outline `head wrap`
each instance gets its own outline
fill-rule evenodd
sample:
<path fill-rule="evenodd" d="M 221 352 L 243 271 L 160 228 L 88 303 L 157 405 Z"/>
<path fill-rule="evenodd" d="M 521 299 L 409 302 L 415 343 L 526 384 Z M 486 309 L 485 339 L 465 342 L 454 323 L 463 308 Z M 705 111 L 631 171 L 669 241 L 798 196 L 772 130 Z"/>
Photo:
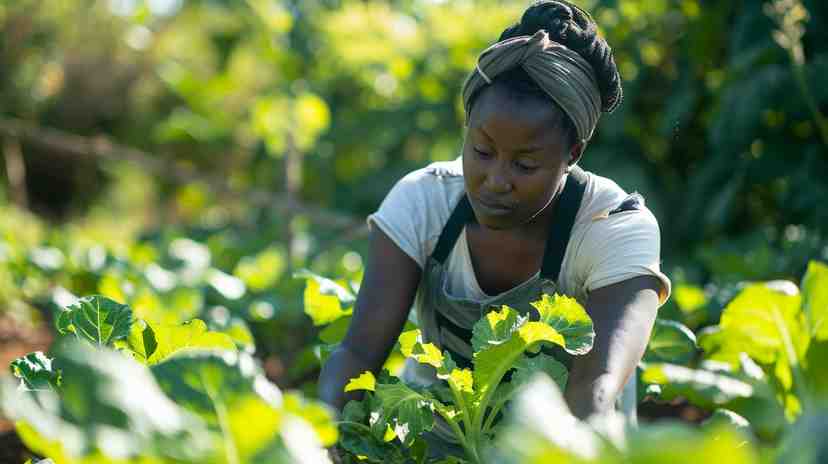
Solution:
<path fill-rule="evenodd" d="M 602 107 L 600 90 L 593 70 L 589 63 L 576 52 L 557 42 L 550 40 L 546 30 L 540 30 L 531 36 L 526 35 L 510 38 L 494 44 L 481 53 L 476 68 L 467 79 L 463 88 L 463 98 L 467 124 L 470 116 L 470 99 L 479 88 L 492 82 L 498 75 L 518 65 L 522 66 L 530 77 L 560 106 L 573 122 L 580 142 L 586 143 L 591 137 L 599 119 Z"/>

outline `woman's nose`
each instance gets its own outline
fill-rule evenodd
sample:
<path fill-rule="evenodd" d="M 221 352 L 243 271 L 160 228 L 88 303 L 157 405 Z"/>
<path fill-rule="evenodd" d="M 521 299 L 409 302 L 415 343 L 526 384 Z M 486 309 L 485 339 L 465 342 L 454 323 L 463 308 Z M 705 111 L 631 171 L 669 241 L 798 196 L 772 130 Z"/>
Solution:
<path fill-rule="evenodd" d="M 489 168 L 486 174 L 486 188 L 493 193 L 507 193 L 512 190 L 512 182 L 504 167 L 499 165 L 502 163 L 494 163 L 494 165 Z"/>

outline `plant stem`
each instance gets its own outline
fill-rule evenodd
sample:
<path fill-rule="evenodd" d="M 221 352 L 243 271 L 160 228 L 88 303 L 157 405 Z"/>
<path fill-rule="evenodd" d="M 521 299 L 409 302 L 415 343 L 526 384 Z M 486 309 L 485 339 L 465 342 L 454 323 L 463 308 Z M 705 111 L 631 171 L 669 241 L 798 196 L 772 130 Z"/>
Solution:
<path fill-rule="evenodd" d="M 772 313 L 776 325 L 782 340 L 786 357 L 791 368 L 794 384 L 794 389 L 801 402 L 802 410 L 809 410 L 812 403 L 810 392 L 807 387 L 799 365 L 798 358 L 789 332 L 782 316 L 778 308 L 774 307 Z"/>
<path fill-rule="evenodd" d="M 448 384 L 453 395 L 455 401 L 460 408 L 462 415 L 462 419 L 465 429 L 466 434 L 470 436 L 473 442 L 476 435 L 474 428 L 472 430 L 472 418 L 466 405 L 462 393 L 454 387 L 454 385 L 449 380 Z"/>
<path fill-rule="evenodd" d="M 473 464 L 481 464 L 480 458 L 479 458 L 476 447 L 467 438 L 457 423 L 446 411 L 441 408 L 436 408 L 437 412 L 441 415 L 451 428 L 455 435 L 458 439 L 466 454 Z"/>
<path fill-rule="evenodd" d="M 366 430 L 370 433 L 371 429 L 367 425 L 356 422 L 350 421 L 336 421 L 335 424 L 340 425 L 350 425 L 359 427 Z"/>
<path fill-rule="evenodd" d="M 490 400 L 501 380 L 507 371 L 512 367 L 514 363 L 529 347 L 528 346 L 514 356 L 510 357 L 504 362 L 500 364 L 498 369 L 492 377 L 492 383 L 484 387 L 486 388 L 484 395 L 478 405 L 478 410 L 474 420 L 473 430 L 482 430 L 483 422 L 486 410 Z"/>
<path fill-rule="evenodd" d="M 206 393 L 212 402 L 214 406 L 224 442 L 225 452 L 228 464 L 239 464 L 240 460 L 229 423 L 229 418 L 227 409 L 210 383 L 205 378 L 202 372 L 200 377 Z"/>
<path fill-rule="evenodd" d="M 486 419 L 481 432 L 484 433 L 488 432 L 492 425 L 496 416 L 500 411 L 505 403 L 505 401 L 497 403 L 492 410 L 486 418 Z"/>

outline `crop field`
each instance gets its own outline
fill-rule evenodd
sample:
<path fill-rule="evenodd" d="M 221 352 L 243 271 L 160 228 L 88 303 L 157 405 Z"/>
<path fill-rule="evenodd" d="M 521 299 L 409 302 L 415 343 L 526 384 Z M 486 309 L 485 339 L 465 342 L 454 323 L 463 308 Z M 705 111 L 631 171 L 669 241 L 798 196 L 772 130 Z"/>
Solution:
<path fill-rule="evenodd" d="M 370 264 L 376 262 L 366 218 L 376 212 L 397 182 L 415 169 L 467 155 L 462 86 L 481 53 L 533 2 L 490 0 L 18 0 L 0 6 L 0 464 L 233 464 L 296 463 L 514 464 L 555 462 L 585 464 L 818 464 L 828 462 L 828 126 L 828 4 L 820 0 L 579 0 L 611 47 L 623 87 L 623 105 L 602 117 L 578 165 L 645 199 L 630 216 L 649 208 L 658 223 L 660 255 L 655 264 L 672 282 L 671 295 L 659 310 L 625 400 L 636 408 L 579 417 L 566 395 L 571 370 L 553 351 L 577 360 L 593 354 L 600 337 L 583 301 L 556 291 L 541 294 L 528 312 L 503 304 L 484 308 L 470 330 L 470 361 L 429 341 L 412 310 L 380 370 L 360 372 L 344 384 L 349 401 L 338 411 L 321 399 L 320 372 L 347 335 Z M 433 373 L 434 383 L 413 383 L 404 373 L 412 367 Z M 383 276 L 393 284 L 398 268 Z"/>

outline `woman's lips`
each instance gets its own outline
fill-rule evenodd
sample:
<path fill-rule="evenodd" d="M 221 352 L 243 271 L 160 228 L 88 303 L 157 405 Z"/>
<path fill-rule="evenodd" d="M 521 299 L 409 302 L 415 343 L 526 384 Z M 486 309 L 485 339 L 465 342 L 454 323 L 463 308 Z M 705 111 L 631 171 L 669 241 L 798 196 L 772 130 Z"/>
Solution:
<path fill-rule="evenodd" d="M 485 213 L 488 215 L 498 216 L 499 215 L 506 215 L 511 213 L 514 209 L 514 207 L 495 202 L 488 201 L 481 198 L 477 198 L 478 207 Z"/>

